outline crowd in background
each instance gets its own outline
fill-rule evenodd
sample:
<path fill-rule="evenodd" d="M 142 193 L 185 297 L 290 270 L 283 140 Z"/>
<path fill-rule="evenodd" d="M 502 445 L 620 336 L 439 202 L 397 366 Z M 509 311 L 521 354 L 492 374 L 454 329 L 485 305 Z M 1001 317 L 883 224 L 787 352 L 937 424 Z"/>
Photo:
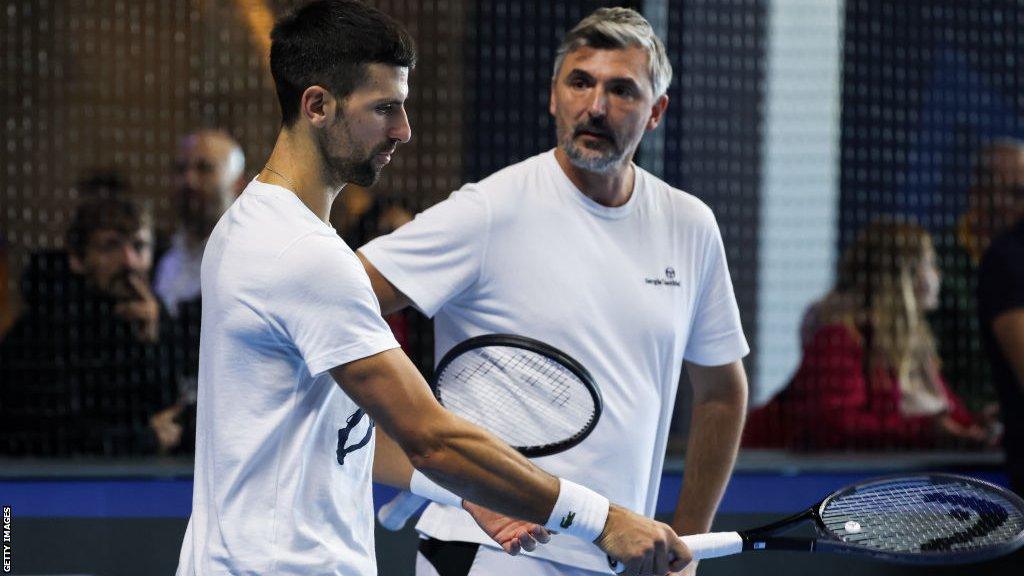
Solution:
<path fill-rule="evenodd" d="M 832 290 L 807 308 L 802 328 L 803 358 L 791 381 L 773 400 L 750 415 L 745 438 L 746 446 L 812 450 L 960 448 L 984 451 L 998 444 L 1004 435 L 1009 450 L 1021 450 L 1021 350 L 1003 345 L 992 327 L 997 317 L 1024 307 L 1021 285 L 1012 284 L 1024 267 L 1012 238 L 1024 224 L 1024 143 L 1001 139 L 978 151 L 969 210 L 947 231 L 934 237 L 911 220 L 894 217 L 869 222 L 843 251 Z M 200 269 L 206 238 L 244 185 L 245 159 L 237 142 L 223 130 L 202 130 L 181 138 L 173 171 L 179 220 L 169 238 L 157 238 L 148 209 L 132 200 L 131 190 L 116 173 L 95 175 L 79 184 L 80 203 L 66 232 L 64 249 L 35 253 L 19 282 L 23 309 L 0 338 L 0 455 L 39 456 L 101 455 L 112 456 L 189 452 L 193 447 L 199 334 L 201 319 Z M 339 232 L 353 249 L 412 220 L 413 209 L 399 201 L 380 200 L 355 187 L 344 195 Z M 411 310 L 387 318 L 399 341 L 425 372 L 429 370 L 433 351 L 429 320 Z M 983 390 L 963 398 L 958 390 Z"/>
<path fill-rule="evenodd" d="M 107 172 L 91 176 L 77 184 L 80 199 L 65 235 L 64 248 L 33 254 L 21 277 L 22 310 L 0 337 L 0 456 L 129 456 L 190 453 L 194 448 L 201 309 L 200 273 L 204 246 L 216 223 L 245 185 L 245 159 L 240 145 L 223 130 L 201 130 L 181 138 L 176 152 L 173 179 L 178 221 L 167 238 L 159 238 L 148 207 L 133 200 L 132 190 L 117 173 Z M 355 192 L 345 209 L 350 219 L 343 227 L 345 240 L 355 247 L 412 219 L 412 210 L 399 201 L 381 200 Z M 432 341 L 430 322 L 416 311 L 404 311 L 387 319 L 403 348 L 425 369 L 429 369 Z"/>

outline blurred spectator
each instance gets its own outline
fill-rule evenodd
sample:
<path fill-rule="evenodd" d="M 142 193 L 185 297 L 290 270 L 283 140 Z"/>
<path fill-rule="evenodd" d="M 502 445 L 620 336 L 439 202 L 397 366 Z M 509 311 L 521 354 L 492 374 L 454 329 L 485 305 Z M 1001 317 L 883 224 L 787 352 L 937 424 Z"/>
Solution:
<path fill-rule="evenodd" d="M 174 185 L 180 220 L 170 246 L 157 265 L 153 287 L 173 319 L 176 350 L 179 354 L 177 361 L 182 368 L 178 400 L 172 408 L 157 415 L 154 420 L 154 429 L 172 432 L 181 431 L 181 442 L 175 451 L 190 452 L 194 450 L 195 406 L 201 314 L 201 295 L 200 276 L 202 257 L 208 237 L 222 215 L 237 197 L 244 185 L 245 158 L 240 146 L 226 131 L 206 129 L 188 135 L 179 141 L 174 168 Z"/>
<path fill-rule="evenodd" d="M 180 220 L 178 229 L 171 241 L 171 246 L 161 259 L 157 267 L 154 282 L 155 290 L 173 317 L 179 317 L 185 308 L 198 301 L 200 294 L 200 265 L 206 241 L 217 222 L 241 191 L 244 184 L 245 159 L 240 145 L 225 132 L 218 130 L 204 130 L 188 135 L 180 141 L 174 168 L 174 177 Z"/>
<path fill-rule="evenodd" d="M 1003 441 L 1010 484 L 1018 494 L 1024 495 L 1024 214 L 1015 225 L 992 243 L 982 262 L 979 275 L 978 305 L 982 330 L 991 361 L 994 382 L 999 394 L 1005 426 Z"/>
<path fill-rule="evenodd" d="M 408 307 L 402 310 L 386 316 L 386 320 L 403 350 L 426 377 L 431 373 L 433 366 L 433 329 L 431 320 L 412 307 Z M 371 201 L 343 237 L 348 245 L 354 249 L 363 245 L 377 237 L 388 234 L 413 219 L 414 211 L 399 200 L 378 198 Z"/>
<path fill-rule="evenodd" d="M 813 449 L 916 448 L 947 444 L 969 443 L 976 446 L 991 441 L 988 431 L 967 411 L 960 399 L 949 390 L 940 373 L 940 361 L 924 314 L 938 304 L 940 276 L 929 234 L 915 224 L 879 222 L 869 225 L 843 255 L 835 288 L 807 311 L 802 332 L 804 346 L 802 362 L 790 385 L 765 407 L 751 414 L 745 436 L 745 445 Z"/>
<path fill-rule="evenodd" d="M 26 309 L 0 344 L 0 453 L 23 455 L 130 455 L 158 452 L 177 441 L 173 430 L 156 431 L 150 427 L 150 417 L 173 402 L 176 385 L 176 373 L 170 341 L 169 322 L 147 282 L 152 262 L 152 226 L 148 215 L 126 200 L 96 198 L 85 201 L 78 209 L 67 232 L 68 257 L 62 261 L 45 258 L 34 263 L 48 268 L 26 270 L 35 290 L 25 293 Z"/>
<path fill-rule="evenodd" d="M 1024 143 L 1011 139 L 1001 139 L 982 147 L 975 157 L 973 183 L 968 195 L 968 209 L 949 232 L 938 239 L 939 262 L 944 272 L 943 290 L 939 308 L 931 317 L 943 362 L 943 370 L 950 382 L 975 407 L 992 397 L 992 373 L 988 356 L 984 349 L 978 322 L 976 299 L 979 263 L 991 240 L 1009 226 L 1024 207 Z"/>
<path fill-rule="evenodd" d="M 66 249 L 54 248 L 35 252 L 30 255 L 21 277 L 20 295 L 31 309 L 33 300 L 38 300 L 37 297 L 52 298 L 50 291 L 69 282 L 68 253 Z M 96 169 L 76 182 L 74 189 L 81 205 L 99 199 L 124 199 L 130 192 L 130 188 L 124 177 L 113 169 Z"/>

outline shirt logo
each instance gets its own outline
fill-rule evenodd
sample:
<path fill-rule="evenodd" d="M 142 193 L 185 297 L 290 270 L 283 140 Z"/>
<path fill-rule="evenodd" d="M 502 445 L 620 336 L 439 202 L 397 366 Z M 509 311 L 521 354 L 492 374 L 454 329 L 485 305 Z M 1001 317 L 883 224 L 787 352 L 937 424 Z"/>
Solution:
<path fill-rule="evenodd" d="M 363 409 L 358 409 L 346 420 L 346 426 L 338 431 L 337 458 L 338 463 L 343 466 L 347 455 L 366 446 L 372 436 L 375 424 L 372 418 L 368 418 L 369 424 L 364 435 L 361 440 L 349 446 L 346 446 L 351 432 L 358 424 L 364 415 Z"/>
<path fill-rule="evenodd" d="M 570 512 L 561 519 L 559 526 L 564 529 L 569 528 L 573 523 L 575 516 L 575 512 Z"/>
<path fill-rule="evenodd" d="M 680 282 L 676 278 L 677 273 L 673 267 L 670 266 L 665 268 L 663 276 L 659 278 L 655 277 L 646 277 L 644 283 L 657 286 L 667 286 L 676 287 L 680 286 Z"/>

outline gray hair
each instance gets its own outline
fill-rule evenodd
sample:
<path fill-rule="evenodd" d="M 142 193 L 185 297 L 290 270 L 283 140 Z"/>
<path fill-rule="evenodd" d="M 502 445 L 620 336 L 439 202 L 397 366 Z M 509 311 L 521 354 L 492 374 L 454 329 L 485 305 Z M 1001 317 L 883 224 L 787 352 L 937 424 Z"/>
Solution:
<path fill-rule="evenodd" d="M 612 7 L 598 9 L 578 23 L 565 37 L 557 51 L 554 66 L 554 75 L 556 79 L 566 55 L 580 48 L 587 46 L 599 49 L 618 49 L 634 46 L 644 49 L 648 56 L 648 70 L 655 98 L 664 95 L 671 81 L 672 69 L 664 45 L 646 19 L 636 11 L 628 8 Z"/>

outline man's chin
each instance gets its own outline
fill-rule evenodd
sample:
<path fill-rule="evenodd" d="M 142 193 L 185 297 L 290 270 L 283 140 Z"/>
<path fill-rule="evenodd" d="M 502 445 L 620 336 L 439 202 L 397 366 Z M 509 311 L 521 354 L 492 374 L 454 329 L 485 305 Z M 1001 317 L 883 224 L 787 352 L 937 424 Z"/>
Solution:
<path fill-rule="evenodd" d="M 573 146 L 566 150 L 566 155 L 574 166 L 580 169 L 595 172 L 604 172 L 609 170 L 617 163 L 617 158 L 611 154 L 600 154 L 588 149 L 583 149 Z"/>

